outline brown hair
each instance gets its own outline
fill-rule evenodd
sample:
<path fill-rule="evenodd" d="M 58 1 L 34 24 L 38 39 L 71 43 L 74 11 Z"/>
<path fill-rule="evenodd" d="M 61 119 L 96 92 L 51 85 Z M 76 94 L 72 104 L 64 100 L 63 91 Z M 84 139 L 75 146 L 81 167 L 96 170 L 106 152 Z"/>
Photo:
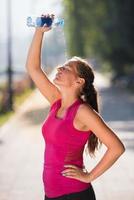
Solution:
<path fill-rule="evenodd" d="M 73 56 L 70 61 L 76 62 L 76 66 L 77 72 L 79 77 L 84 78 L 85 82 L 85 83 L 82 89 L 79 94 L 79 98 L 83 99 L 86 103 L 92 107 L 95 111 L 99 113 L 98 102 L 98 93 L 95 88 L 93 84 L 94 80 L 94 73 L 92 68 L 85 59 L 83 59 L 79 57 Z M 99 148 L 99 144 L 101 145 L 102 143 L 96 135 L 92 132 L 89 138 L 87 145 L 89 154 L 92 156 L 96 155 L 95 154 L 95 150 Z"/>

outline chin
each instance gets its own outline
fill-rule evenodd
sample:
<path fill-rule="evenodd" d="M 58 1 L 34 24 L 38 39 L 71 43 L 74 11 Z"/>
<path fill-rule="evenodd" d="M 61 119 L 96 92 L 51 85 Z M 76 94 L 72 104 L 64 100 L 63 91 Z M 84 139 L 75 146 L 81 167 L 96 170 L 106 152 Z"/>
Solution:
<path fill-rule="evenodd" d="M 54 83 L 58 85 L 58 81 L 55 77 L 53 80 Z"/>
<path fill-rule="evenodd" d="M 65 83 L 64 83 L 60 80 L 56 78 L 54 78 L 53 81 L 54 84 L 60 87 L 61 86 L 65 86 Z"/>

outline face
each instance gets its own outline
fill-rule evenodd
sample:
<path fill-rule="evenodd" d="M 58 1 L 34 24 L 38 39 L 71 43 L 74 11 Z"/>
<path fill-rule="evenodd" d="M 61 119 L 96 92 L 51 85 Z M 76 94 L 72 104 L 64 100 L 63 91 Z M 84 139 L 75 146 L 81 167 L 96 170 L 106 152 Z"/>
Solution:
<path fill-rule="evenodd" d="M 68 87 L 73 87 L 76 82 L 78 78 L 78 74 L 76 70 L 75 64 L 72 62 L 67 62 L 62 66 L 58 67 L 57 70 L 59 72 L 57 72 L 55 77 L 53 81 L 55 84 Z"/>

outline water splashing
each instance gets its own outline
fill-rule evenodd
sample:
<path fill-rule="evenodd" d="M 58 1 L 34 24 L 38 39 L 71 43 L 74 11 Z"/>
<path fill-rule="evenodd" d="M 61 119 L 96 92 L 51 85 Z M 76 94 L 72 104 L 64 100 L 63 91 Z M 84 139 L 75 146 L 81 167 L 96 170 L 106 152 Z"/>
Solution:
<path fill-rule="evenodd" d="M 61 58 L 60 62 L 66 62 L 68 59 L 67 46 L 67 42 L 66 41 L 64 29 L 59 27 L 59 28 L 54 29 L 54 33 L 57 39 L 57 43 L 61 45 L 60 46 L 62 49 Z"/>

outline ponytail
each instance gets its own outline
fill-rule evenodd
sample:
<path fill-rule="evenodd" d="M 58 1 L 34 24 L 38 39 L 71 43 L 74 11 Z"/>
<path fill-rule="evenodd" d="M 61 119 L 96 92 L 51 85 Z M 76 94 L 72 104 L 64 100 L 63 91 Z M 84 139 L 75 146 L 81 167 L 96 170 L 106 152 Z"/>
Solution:
<path fill-rule="evenodd" d="M 99 112 L 98 105 L 97 91 L 96 90 L 93 84 L 90 84 L 88 87 L 88 83 L 84 89 L 83 87 L 83 95 L 86 103 L 90 105 L 96 112 Z M 91 156 L 94 155 L 95 150 L 98 149 L 99 143 L 101 144 L 101 143 L 94 133 L 92 132 L 90 137 L 88 141 L 88 151 Z"/>
<path fill-rule="evenodd" d="M 98 95 L 96 90 L 93 84 L 94 80 L 94 74 L 93 70 L 88 63 L 88 62 L 81 58 L 75 56 L 75 57 L 71 58 L 76 61 L 76 66 L 79 76 L 79 77 L 84 78 L 85 82 L 84 86 L 80 92 L 79 97 L 79 98 L 84 99 L 85 102 L 92 107 L 95 111 L 99 113 L 98 102 Z M 92 156 L 94 156 L 95 152 L 95 150 L 99 148 L 99 144 L 101 145 L 102 143 L 96 135 L 92 132 L 88 140 L 87 146 L 88 148 L 88 153 Z"/>

